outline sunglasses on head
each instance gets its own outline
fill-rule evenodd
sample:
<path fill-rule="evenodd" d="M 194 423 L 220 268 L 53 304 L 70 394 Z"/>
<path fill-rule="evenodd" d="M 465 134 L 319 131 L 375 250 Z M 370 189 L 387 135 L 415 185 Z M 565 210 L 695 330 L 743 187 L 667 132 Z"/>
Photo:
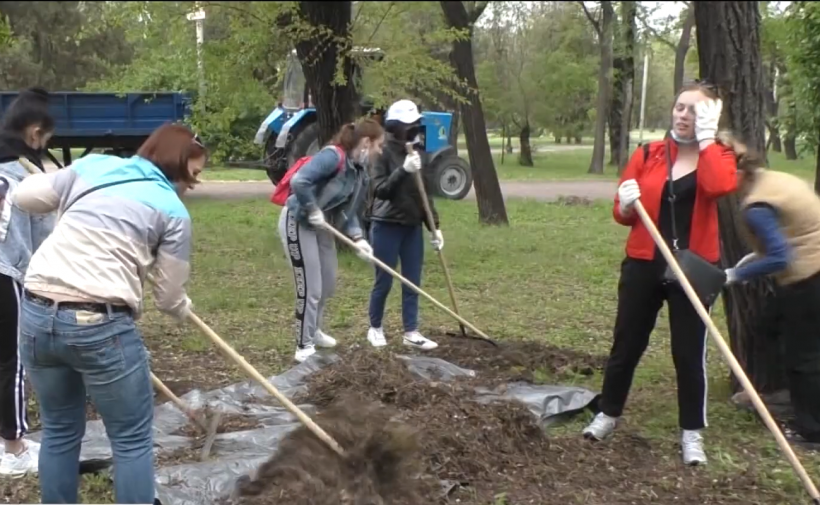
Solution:
<path fill-rule="evenodd" d="M 205 149 L 205 148 L 204 144 L 199 136 L 195 134 L 193 138 L 192 137 L 192 142 L 202 148 Z"/>

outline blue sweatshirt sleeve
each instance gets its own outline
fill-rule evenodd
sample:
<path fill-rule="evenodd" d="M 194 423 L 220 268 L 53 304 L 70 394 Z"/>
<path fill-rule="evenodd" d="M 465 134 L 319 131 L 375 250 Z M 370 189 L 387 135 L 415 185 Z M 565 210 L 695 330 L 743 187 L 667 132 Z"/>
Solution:
<path fill-rule="evenodd" d="M 311 157 L 311 158 L 293 177 L 290 182 L 291 190 L 302 208 L 309 213 L 317 208 L 315 191 L 317 184 L 330 177 L 337 171 L 341 158 L 336 149 L 323 149 Z"/>
<path fill-rule="evenodd" d="M 744 213 L 744 218 L 756 237 L 761 243 L 763 250 L 763 255 L 758 259 L 734 270 L 737 280 L 743 282 L 754 278 L 779 272 L 787 267 L 791 252 L 788 242 L 781 231 L 776 210 L 767 205 L 759 205 L 747 208 Z"/>

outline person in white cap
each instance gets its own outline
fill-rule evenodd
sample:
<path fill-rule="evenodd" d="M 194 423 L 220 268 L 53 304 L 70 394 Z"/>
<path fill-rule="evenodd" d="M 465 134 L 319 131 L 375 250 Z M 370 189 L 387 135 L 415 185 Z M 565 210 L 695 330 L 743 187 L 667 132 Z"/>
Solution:
<path fill-rule="evenodd" d="M 418 144 L 421 115 L 416 104 L 409 100 L 399 100 L 388 108 L 385 118 L 385 145 L 381 156 L 374 166 L 372 177 L 372 200 L 369 212 L 372 225 L 371 240 L 374 256 L 394 269 L 401 261 L 401 274 L 416 285 L 420 285 L 424 253 L 423 225 L 429 228 L 421 195 L 415 180 L 415 174 L 420 171 L 424 174 L 420 155 L 415 149 L 410 155 L 406 144 Z M 393 283 L 392 277 L 380 268 L 376 268 L 375 280 L 370 299 L 369 311 L 370 323 L 367 339 L 375 347 L 386 346 L 386 341 L 382 323 L 386 301 Z M 402 317 L 404 330 L 403 345 L 426 350 L 437 348 L 437 344 L 420 333 L 418 327 L 418 294 L 402 285 Z M 433 200 L 427 197 L 434 217 L 435 229 L 430 230 L 433 249 L 440 250 L 443 246 L 443 237 L 439 229 L 438 217 Z M 425 188 L 430 195 L 429 184 L 426 177 L 422 177 L 425 181 Z"/>

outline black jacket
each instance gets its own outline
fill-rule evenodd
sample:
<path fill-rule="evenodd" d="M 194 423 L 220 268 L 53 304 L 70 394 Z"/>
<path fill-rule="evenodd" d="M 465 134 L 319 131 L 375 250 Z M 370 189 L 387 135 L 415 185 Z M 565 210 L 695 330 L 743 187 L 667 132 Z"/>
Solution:
<path fill-rule="evenodd" d="M 404 142 L 397 140 L 387 133 L 386 140 L 382 154 L 374 166 L 371 185 L 371 201 L 369 207 L 369 217 L 371 221 L 410 225 L 418 225 L 422 223 L 429 229 L 428 223 L 420 193 L 418 189 L 414 174 L 407 173 L 402 167 L 407 154 Z M 431 194 L 430 174 L 426 174 L 424 156 L 422 156 L 422 174 L 430 208 L 432 212 L 436 229 L 439 227 L 439 218 Z"/>

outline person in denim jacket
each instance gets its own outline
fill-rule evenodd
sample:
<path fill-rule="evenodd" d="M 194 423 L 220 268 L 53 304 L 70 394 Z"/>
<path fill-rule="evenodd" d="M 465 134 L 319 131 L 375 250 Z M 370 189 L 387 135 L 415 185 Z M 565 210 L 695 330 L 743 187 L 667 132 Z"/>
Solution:
<path fill-rule="evenodd" d="M 28 429 L 26 405 L 28 400 L 24 383 L 25 374 L 18 350 L 22 282 L 32 256 L 53 229 L 55 218 L 53 214 L 33 215 L 13 205 L 8 197 L 2 197 L 0 201 L 0 435 L 4 442 L 4 453 L 0 462 L 0 475 L 20 475 L 37 472 L 38 464 L 39 444 L 23 439 Z M 41 159 L 41 155 L 54 131 L 55 123 L 48 110 L 48 93 L 40 89 L 34 88 L 22 92 L 7 110 L 0 127 L 0 183 L 8 196 L 33 171 L 45 172 Z"/>
<path fill-rule="evenodd" d="M 293 269 L 296 293 L 297 347 L 294 359 L 300 363 L 315 353 L 315 347 L 335 347 L 336 341 L 321 330 L 324 308 L 335 290 L 337 263 L 334 235 L 321 228 L 327 222 L 351 238 L 356 244 L 358 255 L 364 259 L 372 259 L 372 249 L 364 237 L 358 217 L 359 211 L 365 202 L 369 179 L 367 169 L 381 153 L 384 137 L 384 130 L 376 120 L 366 119 L 358 123 L 345 125 L 328 146 L 316 153 L 290 180 L 291 193 L 280 216 L 278 230 L 286 254 L 289 258 Z"/>

